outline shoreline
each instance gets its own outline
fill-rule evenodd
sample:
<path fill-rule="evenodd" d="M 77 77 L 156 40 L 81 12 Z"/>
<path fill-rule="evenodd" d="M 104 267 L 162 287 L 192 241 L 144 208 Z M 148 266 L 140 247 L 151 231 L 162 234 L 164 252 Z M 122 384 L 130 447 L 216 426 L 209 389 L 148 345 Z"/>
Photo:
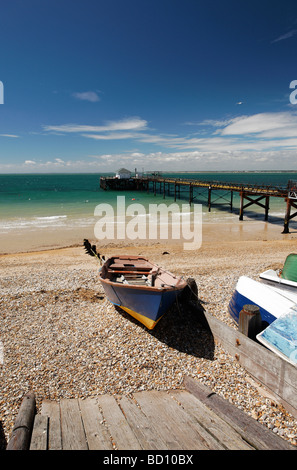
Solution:
<path fill-rule="evenodd" d="M 1 249 L 0 256 L 18 253 L 25 253 L 54 250 L 58 249 L 82 246 L 84 238 L 88 239 L 98 246 L 107 247 L 151 246 L 156 244 L 159 245 L 174 246 L 178 247 L 185 246 L 187 240 L 161 239 L 141 239 L 131 240 L 127 239 L 121 240 L 114 239 L 108 240 L 97 240 L 94 234 L 94 227 L 73 228 L 62 228 L 47 230 L 41 228 L 30 231 L 25 231 L 9 233 L 0 233 L 0 245 Z M 237 221 L 227 222 L 223 221 L 202 223 L 201 240 L 201 246 L 198 250 L 209 243 L 217 243 L 219 238 L 219 243 L 231 243 L 262 240 L 278 241 L 297 240 L 297 228 L 291 228 L 288 234 L 281 233 L 283 229 L 282 224 L 248 219 L 243 221 Z"/>

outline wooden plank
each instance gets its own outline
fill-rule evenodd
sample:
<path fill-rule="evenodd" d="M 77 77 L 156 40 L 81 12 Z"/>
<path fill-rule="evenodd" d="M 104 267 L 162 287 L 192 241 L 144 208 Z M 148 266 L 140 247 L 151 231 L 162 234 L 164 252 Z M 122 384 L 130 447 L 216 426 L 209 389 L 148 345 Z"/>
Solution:
<path fill-rule="evenodd" d="M 166 441 L 169 450 L 185 450 L 189 449 L 206 450 L 210 449 L 215 450 L 224 449 L 210 434 L 198 424 L 194 424 L 190 417 L 182 409 L 166 392 L 148 391 L 150 392 L 141 392 L 133 394 L 144 412 L 149 418 L 151 423 L 163 437 Z"/>
<path fill-rule="evenodd" d="M 48 444 L 48 417 L 44 415 L 39 414 L 35 416 L 33 428 L 30 445 L 30 450 L 47 450 L 48 447 L 47 442 Z"/>
<path fill-rule="evenodd" d="M 83 400 L 79 399 L 79 405 L 80 409 L 87 440 L 89 450 L 111 450 L 113 449 L 110 436 L 104 424 L 104 420 L 98 406 L 96 398 L 88 398 Z"/>
<path fill-rule="evenodd" d="M 228 450 L 250 450 L 254 448 L 244 441 L 238 433 L 233 428 L 207 407 L 193 395 L 186 391 L 181 391 L 175 390 L 170 393 L 181 403 L 181 405 L 189 415 L 195 418 L 199 423 L 203 427 Z"/>
<path fill-rule="evenodd" d="M 62 399 L 60 402 L 61 422 L 62 436 L 62 446 L 63 450 L 87 450 L 88 448 L 87 443 L 80 412 L 78 401 L 77 399 Z"/>
<path fill-rule="evenodd" d="M 226 351 L 235 357 L 250 374 L 258 380 L 273 393 L 278 401 L 290 412 L 297 418 L 297 368 L 281 358 L 261 345 L 220 321 L 205 311 L 205 316 L 213 335 Z"/>
<path fill-rule="evenodd" d="M 7 450 L 28 450 L 29 448 L 33 425 L 36 408 L 35 396 L 33 392 L 30 392 L 25 395 L 23 399 L 17 416 L 14 424 L 11 437 L 7 446 Z"/>
<path fill-rule="evenodd" d="M 155 400 L 150 392 L 138 392 L 133 394 L 136 400 L 147 417 L 151 427 L 152 425 L 159 435 L 162 436 L 162 439 L 165 443 L 167 450 L 177 450 L 182 449 L 181 444 L 172 431 L 172 429 L 170 426 L 170 419 L 164 419 L 159 413 L 156 405 Z"/>
<path fill-rule="evenodd" d="M 97 397 L 97 402 L 99 406 L 102 411 L 103 415 L 115 446 L 119 450 L 140 450 L 141 446 L 137 438 L 131 429 L 124 415 L 118 405 L 114 397 L 108 395 L 105 395 Z"/>
<path fill-rule="evenodd" d="M 161 435 L 157 433 L 157 431 L 150 423 L 150 422 L 139 406 L 137 406 L 133 400 L 127 397 L 122 397 L 120 401 L 120 406 L 131 428 L 138 439 L 142 448 L 148 450 L 166 450 L 167 448 L 166 444 L 163 440 Z"/>
<path fill-rule="evenodd" d="M 60 407 L 58 402 L 47 400 L 43 400 L 41 408 L 41 414 L 49 417 L 49 421 L 48 426 L 48 450 L 62 450 L 62 437 L 61 430 L 60 411 Z"/>
<path fill-rule="evenodd" d="M 202 384 L 190 377 L 186 376 L 184 379 L 184 384 L 187 390 L 191 393 L 237 431 L 241 435 L 244 440 L 257 449 L 266 450 L 295 450 L 296 448 L 280 437 L 271 432 L 263 425 L 231 404 Z"/>

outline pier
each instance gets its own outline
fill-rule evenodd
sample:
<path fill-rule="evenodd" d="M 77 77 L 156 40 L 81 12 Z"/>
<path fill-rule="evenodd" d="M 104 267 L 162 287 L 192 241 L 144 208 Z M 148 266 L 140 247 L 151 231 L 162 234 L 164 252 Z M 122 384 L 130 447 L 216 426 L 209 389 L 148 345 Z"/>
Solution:
<path fill-rule="evenodd" d="M 283 233 L 289 233 L 289 224 L 291 220 L 297 216 L 297 212 L 292 213 L 292 208 L 297 209 L 297 183 L 289 180 L 286 187 L 281 186 L 263 185 L 217 181 L 207 181 L 192 179 L 184 179 L 168 177 L 153 174 L 144 176 L 131 176 L 130 178 L 104 177 L 100 177 L 100 188 L 104 190 L 115 190 L 119 191 L 132 190 L 138 190 L 151 192 L 156 196 L 157 192 L 163 195 L 164 200 L 166 196 L 173 197 L 175 201 L 181 197 L 181 193 L 187 191 L 190 206 L 198 196 L 204 197 L 207 202 L 208 210 L 210 213 L 212 205 L 219 200 L 229 206 L 232 213 L 233 209 L 233 196 L 234 192 L 239 193 L 240 197 L 239 220 L 243 220 L 245 210 L 253 205 L 256 205 L 264 210 L 264 220 L 268 221 L 270 197 L 282 198 L 286 204 L 285 211 Z M 216 191 L 225 192 L 219 195 Z"/>

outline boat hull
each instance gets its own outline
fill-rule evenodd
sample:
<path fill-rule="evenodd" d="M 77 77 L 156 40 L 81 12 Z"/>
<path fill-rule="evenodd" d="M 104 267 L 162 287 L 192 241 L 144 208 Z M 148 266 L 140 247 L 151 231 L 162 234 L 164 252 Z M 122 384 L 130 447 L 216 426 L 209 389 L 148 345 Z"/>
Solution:
<path fill-rule="evenodd" d="M 153 329 L 158 322 L 168 310 L 183 290 L 187 284 L 184 280 L 175 276 L 168 272 L 163 270 L 141 258 L 142 265 L 137 257 L 123 258 L 118 257 L 109 259 L 99 273 L 99 277 L 107 297 L 110 302 L 119 307 L 143 324 L 149 329 Z M 115 282 L 110 274 L 115 273 L 119 273 L 123 278 L 131 276 L 138 275 L 137 279 L 124 283 L 123 280 Z M 160 278 L 156 277 L 152 286 L 147 284 L 152 273 L 157 273 L 158 270 Z M 149 271 L 144 274 L 146 280 L 144 285 L 137 284 L 143 280 L 139 279 L 148 265 Z M 114 267 L 118 268 L 115 271 Z"/>
<path fill-rule="evenodd" d="M 281 315 L 289 310 L 295 303 L 294 301 L 286 297 L 280 293 L 266 285 L 244 276 L 239 278 L 239 279 L 229 304 L 228 308 L 229 314 L 237 325 L 239 322 L 239 315 L 244 305 L 249 304 L 257 305 L 260 309 L 262 321 L 270 324 L 274 321 Z"/>
<path fill-rule="evenodd" d="M 177 289 L 170 291 L 151 290 L 135 288 L 129 288 L 122 286 L 115 286 L 101 280 L 103 286 L 108 300 L 128 313 L 146 326 L 147 328 L 152 329 L 175 301 L 177 297 L 183 289 Z"/>

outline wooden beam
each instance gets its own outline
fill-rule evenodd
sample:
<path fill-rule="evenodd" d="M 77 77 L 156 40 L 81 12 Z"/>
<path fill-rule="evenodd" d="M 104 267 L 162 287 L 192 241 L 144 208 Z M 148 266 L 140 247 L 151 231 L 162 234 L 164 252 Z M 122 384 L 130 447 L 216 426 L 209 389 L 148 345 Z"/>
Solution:
<path fill-rule="evenodd" d="M 7 447 L 7 450 L 28 450 L 29 448 L 33 425 L 34 418 L 36 410 L 36 405 L 35 396 L 33 392 L 28 392 L 24 397 L 21 404 L 15 423 L 13 427 L 12 434 Z"/>
<path fill-rule="evenodd" d="M 184 384 L 187 390 L 193 394 L 200 401 L 213 411 L 222 419 L 241 435 L 243 439 L 257 449 L 266 450 L 295 450 L 296 448 L 280 437 L 275 435 L 262 424 L 237 408 L 232 404 L 220 396 L 213 392 L 207 387 L 191 377 L 185 376 L 184 379 Z"/>
<path fill-rule="evenodd" d="M 203 312 L 205 317 L 202 321 L 206 321 L 214 337 L 222 346 L 231 355 L 257 380 L 262 384 L 274 395 L 275 399 L 285 407 L 291 414 L 297 418 L 297 368 L 272 352 L 257 342 L 252 340 L 237 330 L 228 326 L 207 312 Z"/>

